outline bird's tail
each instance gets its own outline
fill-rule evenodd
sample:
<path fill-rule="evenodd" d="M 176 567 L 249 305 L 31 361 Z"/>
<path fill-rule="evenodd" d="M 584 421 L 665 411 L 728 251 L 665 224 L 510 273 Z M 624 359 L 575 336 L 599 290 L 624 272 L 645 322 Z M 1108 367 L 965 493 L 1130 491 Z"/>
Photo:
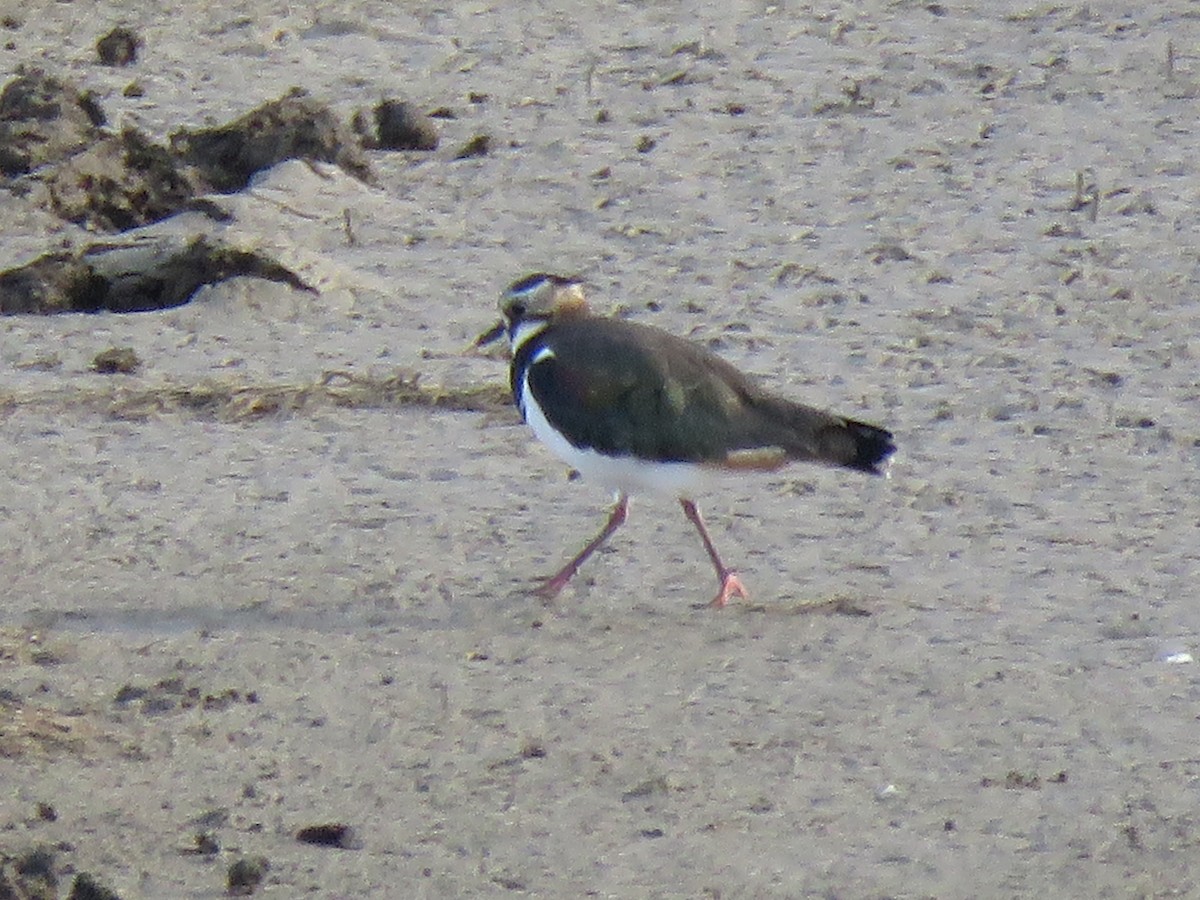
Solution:
<path fill-rule="evenodd" d="M 896 450 L 892 433 L 882 428 L 776 397 L 764 397 L 757 400 L 758 410 L 765 415 L 764 443 L 779 443 L 789 459 L 808 460 L 875 474 L 882 474 L 881 466 Z"/>
<path fill-rule="evenodd" d="M 855 420 L 843 419 L 838 422 L 827 426 L 818 433 L 822 447 L 827 446 L 826 460 L 835 464 L 873 474 L 881 474 L 881 466 L 896 450 L 892 433 L 882 428 Z"/>

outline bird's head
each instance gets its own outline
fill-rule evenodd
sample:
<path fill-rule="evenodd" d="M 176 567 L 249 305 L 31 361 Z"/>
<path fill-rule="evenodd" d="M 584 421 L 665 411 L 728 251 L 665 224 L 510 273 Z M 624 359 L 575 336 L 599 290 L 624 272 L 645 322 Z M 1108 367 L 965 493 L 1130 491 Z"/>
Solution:
<path fill-rule="evenodd" d="M 485 346 L 506 335 L 514 346 L 544 327 L 552 320 L 568 316 L 586 314 L 587 308 L 582 279 L 537 272 L 512 283 L 502 294 L 498 305 L 503 319 L 476 339 L 475 347 Z"/>

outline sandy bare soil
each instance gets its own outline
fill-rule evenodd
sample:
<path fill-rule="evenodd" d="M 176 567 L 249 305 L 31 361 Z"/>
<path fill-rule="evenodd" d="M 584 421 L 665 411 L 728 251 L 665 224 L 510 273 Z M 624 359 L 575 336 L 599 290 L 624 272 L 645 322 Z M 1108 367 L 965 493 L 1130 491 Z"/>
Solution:
<path fill-rule="evenodd" d="M 452 112 L 432 153 L 370 153 L 377 186 L 328 165 L 286 162 L 222 200 L 229 222 L 187 212 L 148 231 L 215 234 L 272 253 L 319 292 L 236 278 L 162 313 L 0 318 L 0 757 L 0 856 L 54 847 L 64 895 L 72 873 L 86 871 L 125 898 L 220 897 L 232 862 L 262 855 L 271 865 L 257 893 L 274 897 L 1155 897 L 1200 895 L 1200 669 L 1200 308 L 1200 22 L 1191 4 L 855 3 L 536 4 L 352 2 L 320 6 L 250 2 L 8 4 L 0 37 L 0 71 L 36 64 L 92 89 L 111 121 L 154 136 L 228 120 L 299 85 L 346 117 L 388 96 Z M 504 360 L 460 353 L 494 318 L 497 293 L 513 278 L 540 269 L 584 274 L 596 306 L 708 343 L 782 393 L 891 427 L 901 449 L 889 481 L 803 467 L 730 481 L 701 500 L 722 553 L 739 567 L 753 600 L 719 612 L 701 607 L 715 586 L 702 548 L 673 501 L 637 497 L 630 523 L 551 609 L 526 593 L 600 526 L 610 498 L 577 482 L 494 400 L 458 412 L 377 393 L 343 404 L 325 388 L 406 378 L 451 396 L 506 382 Z M 59 247 L 105 240 L 5 192 L 0 270 Z M 94 41 L 120 23 L 137 27 L 145 46 L 129 68 L 99 66 Z M 108 347 L 132 347 L 143 364 L 134 375 L 97 374 L 91 360 Z M 298 843 L 297 830 L 326 822 L 353 826 L 346 849 Z M 456 161 L 456 150 L 486 133 L 490 154 Z"/>

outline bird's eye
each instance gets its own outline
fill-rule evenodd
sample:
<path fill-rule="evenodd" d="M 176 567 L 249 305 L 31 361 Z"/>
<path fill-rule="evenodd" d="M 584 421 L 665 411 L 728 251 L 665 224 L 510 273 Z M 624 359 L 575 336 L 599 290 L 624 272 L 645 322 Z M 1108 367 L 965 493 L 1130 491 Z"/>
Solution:
<path fill-rule="evenodd" d="M 527 307 L 525 303 L 517 300 L 509 305 L 509 313 L 511 318 L 515 319 L 519 319 L 524 316 L 527 311 Z"/>

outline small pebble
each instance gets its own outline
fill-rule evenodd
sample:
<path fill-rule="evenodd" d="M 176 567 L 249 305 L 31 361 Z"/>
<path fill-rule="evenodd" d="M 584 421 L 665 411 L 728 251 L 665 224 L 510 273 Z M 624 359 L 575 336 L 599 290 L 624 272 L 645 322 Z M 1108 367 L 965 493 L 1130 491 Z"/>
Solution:
<path fill-rule="evenodd" d="M 1159 652 L 1156 657 L 1157 661 L 1166 664 L 1189 664 L 1195 661 L 1193 655 L 1186 650 L 1171 648 Z"/>
<path fill-rule="evenodd" d="M 337 823 L 312 825 L 301 829 L 296 833 L 296 838 L 299 842 L 342 849 L 361 849 L 363 843 L 358 839 L 355 829 L 349 825 Z"/>
<path fill-rule="evenodd" d="M 899 795 L 899 789 L 893 784 L 887 784 L 876 791 L 876 799 L 881 801 L 888 800 Z"/>

